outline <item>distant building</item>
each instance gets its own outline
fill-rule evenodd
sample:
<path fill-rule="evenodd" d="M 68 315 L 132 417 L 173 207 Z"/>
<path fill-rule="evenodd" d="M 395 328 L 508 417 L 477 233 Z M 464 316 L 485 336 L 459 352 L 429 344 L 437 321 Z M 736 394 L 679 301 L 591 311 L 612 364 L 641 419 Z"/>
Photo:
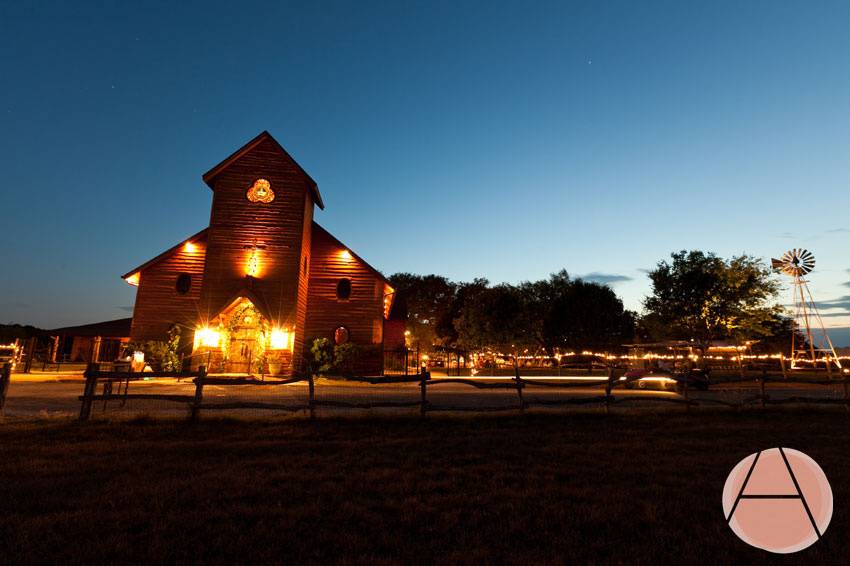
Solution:
<path fill-rule="evenodd" d="M 209 226 L 122 276 L 129 284 L 138 286 L 130 334 L 132 340 L 165 340 L 171 328 L 180 327 L 186 356 L 191 355 L 191 365 L 209 364 L 212 369 L 233 372 L 259 371 L 261 364 L 273 373 L 290 374 L 304 370 L 304 351 L 309 351 L 311 339 L 322 337 L 336 344 L 354 343 L 360 353 L 355 370 L 366 373 L 381 373 L 384 351 L 403 345 L 403 323 L 389 320 L 395 292 L 384 276 L 313 220 L 314 207 L 325 208 L 317 184 L 268 132 L 263 132 L 202 176 L 214 195 Z"/>
<path fill-rule="evenodd" d="M 50 347 L 48 351 L 48 362 L 86 362 L 113 361 L 121 355 L 123 347 L 129 340 L 131 325 L 131 318 L 124 318 L 115 320 L 43 331 L 43 335 L 50 337 Z"/>

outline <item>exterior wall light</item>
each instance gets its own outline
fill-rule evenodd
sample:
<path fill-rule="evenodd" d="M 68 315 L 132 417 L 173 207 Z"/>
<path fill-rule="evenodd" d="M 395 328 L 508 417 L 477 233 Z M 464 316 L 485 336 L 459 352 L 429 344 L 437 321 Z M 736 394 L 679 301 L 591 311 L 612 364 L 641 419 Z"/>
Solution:
<path fill-rule="evenodd" d="M 218 347 L 220 342 L 220 331 L 207 327 L 203 327 L 196 330 L 194 338 L 194 348 L 203 347 Z"/>
<path fill-rule="evenodd" d="M 270 334 L 270 349 L 275 350 L 293 350 L 294 333 L 280 328 L 273 328 Z"/>

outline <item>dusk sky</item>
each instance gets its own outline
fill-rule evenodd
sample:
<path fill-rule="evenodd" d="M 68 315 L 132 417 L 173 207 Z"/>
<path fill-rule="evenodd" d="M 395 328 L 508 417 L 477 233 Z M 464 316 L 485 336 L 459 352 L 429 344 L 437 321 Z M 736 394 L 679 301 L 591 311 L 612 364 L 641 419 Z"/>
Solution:
<path fill-rule="evenodd" d="M 268 130 L 317 181 L 327 206 L 315 219 L 382 272 L 438 273 L 459 281 L 485 276 L 493 282 L 538 279 L 560 270 L 610 283 L 629 308 L 638 309 L 649 287 L 645 271 L 678 249 L 704 249 L 726 257 L 744 252 L 767 259 L 795 246 L 811 249 L 818 260 L 810 285 L 830 325 L 850 328 L 850 33 L 850 2 L 556 2 L 552 3 L 388 2 L 211 3 L 0 2 L 0 152 L 2 159 L 0 274 L 0 322 L 26 323 L 48 328 L 130 316 L 135 292 L 119 276 L 208 225 L 211 194 L 200 176 L 262 130 Z M 835 330 L 837 345 L 850 345 L 850 329 Z"/>

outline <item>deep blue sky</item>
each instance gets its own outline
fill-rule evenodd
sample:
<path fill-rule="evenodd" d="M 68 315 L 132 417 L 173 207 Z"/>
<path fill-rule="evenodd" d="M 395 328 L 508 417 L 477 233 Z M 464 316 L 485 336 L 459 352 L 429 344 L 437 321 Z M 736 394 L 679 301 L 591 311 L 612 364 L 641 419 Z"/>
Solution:
<path fill-rule="evenodd" d="M 701 248 L 727 256 L 743 251 L 767 258 L 795 245 L 813 249 L 819 264 L 811 279 L 815 296 L 836 306 L 828 314 L 850 313 L 848 205 L 850 201 L 850 4 L 843 2 L 601 2 L 363 3 L 164 3 L 160 4 L 5 2 L 0 3 L 0 150 L 1 160 L 0 320 L 52 327 L 127 316 L 135 293 L 118 276 L 207 225 L 211 195 L 199 176 L 263 129 L 268 129 L 318 182 L 328 207 L 316 219 L 382 271 L 436 272 L 461 281 L 484 275 L 494 282 L 541 278 L 564 267 L 573 275 L 602 274 L 633 309 L 649 288 L 644 271 L 677 248 Z M 832 324 L 850 327 L 850 315 L 828 317 Z"/>

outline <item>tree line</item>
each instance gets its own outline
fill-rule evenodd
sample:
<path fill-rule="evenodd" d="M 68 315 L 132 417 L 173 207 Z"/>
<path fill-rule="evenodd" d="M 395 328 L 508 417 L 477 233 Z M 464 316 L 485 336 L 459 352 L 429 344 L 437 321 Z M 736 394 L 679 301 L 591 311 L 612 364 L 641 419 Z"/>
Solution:
<path fill-rule="evenodd" d="M 400 309 L 406 310 L 408 343 L 426 351 L 435 346 L 474 350 L 490 349 L 505 352 L 531 350 L 554 356 L 557 351 L 618 351 L 624 343 L 674 339 L 692 341 L 703 350 L 716 340 L 736 342 L 759 339 L 762 351 L 788 350 L 793 325 L 777 301 L 780 285 L 778 279 L 762 260 L 745 254 L 725 260 L 708 251 L 675 251 L 668 259 L 660 260 L 648 274 L 651 285 L 650 293 L 644 300 L 642 313 L 628 310 L 613 290 L 606 285 L 571 277 L 564 269 L 545 279 L 514 284 L 503 283 L 494 285 L 482 277 L 469 282 L 453 282 L 442 276 L 398 273 L 389 278 L 396 291 Z"/>

